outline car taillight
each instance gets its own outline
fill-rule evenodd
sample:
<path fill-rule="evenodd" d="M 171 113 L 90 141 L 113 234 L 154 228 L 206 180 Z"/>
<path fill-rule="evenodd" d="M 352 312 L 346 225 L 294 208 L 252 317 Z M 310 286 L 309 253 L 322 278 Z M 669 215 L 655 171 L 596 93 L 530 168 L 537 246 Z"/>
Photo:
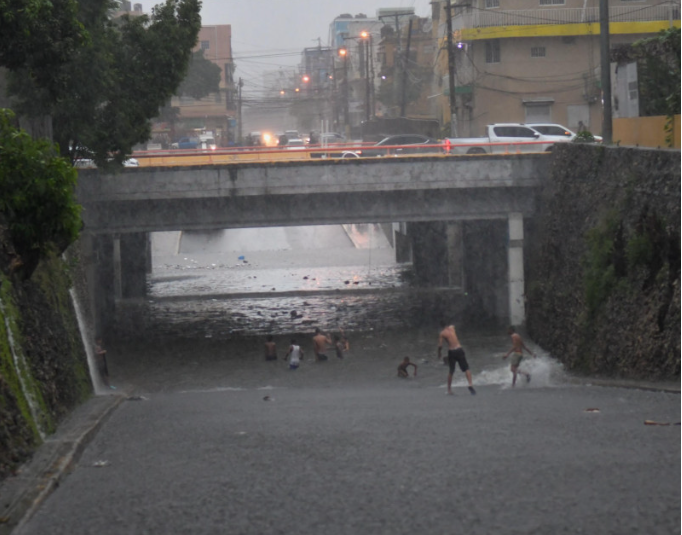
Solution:
<path fill-rule="evenodd" d="M 445 148 L 445 152 L 449 154 L 451 149 L 451 144 L 450 140 L 446 138 L 444 142 Z"/>

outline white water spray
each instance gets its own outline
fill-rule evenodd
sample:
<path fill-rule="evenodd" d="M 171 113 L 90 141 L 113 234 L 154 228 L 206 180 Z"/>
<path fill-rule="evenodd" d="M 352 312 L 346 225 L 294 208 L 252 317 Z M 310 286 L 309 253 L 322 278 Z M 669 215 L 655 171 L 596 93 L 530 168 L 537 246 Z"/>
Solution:
<path fill-rule="evenodd" d="M 40 438 L 44 441 L 47 435 L 43 427 L 43 418 L 34 395 L 35 387 L 32 383 L 30 372 L 21 348 L 16 345 L 10 324 L 10 320 L 3 303 L 0 298 L 0 310 L 5 320 L 5 326 L 7 333 L 7 337 L 15 368 L 24 397 L 26 399 L 32 418 L 36 425 Z"/>
<path fill-rule="evenodd" d="M 109 393 L 109 389 L 104 384 L 98 370 L 97 362 L 93 344 L 93 336 L 85 321 L 78 301 L 74 290 L 72 287 L 69 291 L 74 307 L 82 340 L 86 351 L 87 358 L 90 375 L 94 390 L 96 395 L 101 395 Z"/>
<path fill-rule="evenodd" d="M 523 375 L 517 375 L 517 387 L 530 388 L 544 388 L 562 384 L 564 374 L 563 365 L 548 354 L 541 350 L 536 352 L 537 358 L 529 357 L 524 357 L 519 369 L 531 375 L 531 381 L 527 382 Z M 498 385 L 505 389 L 512 387 L 512 376 L 509 359 L 504 360 L 500 359 L 500 363 L 498 367 L 486 369 L 473 375 L 474 386 L 493 385 Z M 453 380 L 453 387 L 467 387 L 468 383 L 462 374 L 458 374 L 458 380 Z"/>

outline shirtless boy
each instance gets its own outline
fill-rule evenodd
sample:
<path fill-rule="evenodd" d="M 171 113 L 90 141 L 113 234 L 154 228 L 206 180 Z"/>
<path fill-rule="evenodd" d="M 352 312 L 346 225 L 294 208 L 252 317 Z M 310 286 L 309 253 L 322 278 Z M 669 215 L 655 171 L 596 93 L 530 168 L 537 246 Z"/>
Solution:
<path fill-rule="evenodd" d="M 325 353 L 328 345 L 332 345 L 332 342 L 327 335 L 322 334 L 319 328 L 315 328 L 315 334 L 313 338 L 313 347 L 316 361 L 326 361 L 329 359 Z"/>
<path fill-rule="evenodd" d="M 414 376 L 418 375 L 417 374 L 417 365 L 410 362 L 409 356 L 408 358 L 407 355 L 397 369 L 398 373 L 398 377 L 407 378 L 409 375 L 407 368 L 410 366 L 414 367 Z"/>
<path fill-rule="evenodd" d="M 472 384 L 472 377 L 464 351 L 460 344 L 453 325 L 448 325 L 442 320 L 440 324 L 442 328 L 439 336 L 438 345 L 438 358 L 440 361 L 443 343 L 447 341 L 448 349 L 447 362 L 449 369 L 447 384 L 447 394 L 451 395 L 453 394 L 451 386 L 456 363 L 458 363 L 461 371 L 465 373 L 467 379 L 469 384 L 468 389 L 472 395 L 477 394 Z"/>
<path fill-rule="evenodd" d="M 276 345 L 274 341 L 272 335 L 268 335 L 265 344 L 265 360 L 270 361 L 277 360 L 277 354 Z"/>
<path fill-rule="evenodd" d="M 506 359 L 511 354 L 512 354 L 510 371 L 513 373 L 512 387 L 516 386 L 517 374 L 525 375 L 527 383 L 531 381 L 531 374 L 519 370 L 519 366 L 523 358 L 523 351 L 524 349 L 535 358 L 536 355 L 526 347 L 520 335 L 516 333 L 514 327 L 510 326 L 508 329 L 508 333 L 511 337 L 512 341 L 512 347 L 505 355 L 502 359 Z"/>

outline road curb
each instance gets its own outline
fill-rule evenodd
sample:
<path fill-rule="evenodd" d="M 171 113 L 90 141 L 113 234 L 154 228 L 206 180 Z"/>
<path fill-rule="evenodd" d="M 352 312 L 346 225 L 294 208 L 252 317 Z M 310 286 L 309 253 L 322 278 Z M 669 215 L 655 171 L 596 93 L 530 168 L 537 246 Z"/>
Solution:
<path fill-rule="evenodd" d="M 38 449 L 31 460 L 19 469 L 18 474 L 0 483 L 0 535 L 18 534 L 21 529 L 76 463 L 87 445 L 97 432 L 101 426 L 126 397 L 122 395 L 95 396 L 76 409 L 60 426 L 56 433 L 48 438 Z"/>
<path fill-rule="evenodd" d="M 572 384 L 577 384 L 583 386 L 591 386 L 634 389 L 668 393 L 677 394 L 681 394 L 681 385 L 678 383 L 661 383 L 644 381 L 620 379 L 601 378 L 579 377 L 568 377 L 568 382 Z"/>

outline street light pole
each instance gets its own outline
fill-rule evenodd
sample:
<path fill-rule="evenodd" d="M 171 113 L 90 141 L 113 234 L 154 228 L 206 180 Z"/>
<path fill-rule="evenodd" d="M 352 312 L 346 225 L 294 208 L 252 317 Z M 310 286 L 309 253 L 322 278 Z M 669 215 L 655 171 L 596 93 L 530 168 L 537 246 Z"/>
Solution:
<path fill-rule="evenodd" d="M 370 106 L 370 70 L 369 66 L 370 56 L 370 52 L 371 34 L 366 31 L 362 31 L 360 35 L 362 39 L 366 40 L 364 48 L 365 48 L 365 67 L 366 89 L 366 121 L 370 120 L 371 113 Z"/>
<path fill-rule="evenodd" d="M 344 123 L 345 129 L 345 134 L 347 139 L 351 138 L 350 137 L 349 110 L 348 80 L 348 71 L 347 67 L 348 53 L 348 49 L 344 47 L 338 49 L 338 54 L 343 60 L 344 81 L 343 86 Z"/>

